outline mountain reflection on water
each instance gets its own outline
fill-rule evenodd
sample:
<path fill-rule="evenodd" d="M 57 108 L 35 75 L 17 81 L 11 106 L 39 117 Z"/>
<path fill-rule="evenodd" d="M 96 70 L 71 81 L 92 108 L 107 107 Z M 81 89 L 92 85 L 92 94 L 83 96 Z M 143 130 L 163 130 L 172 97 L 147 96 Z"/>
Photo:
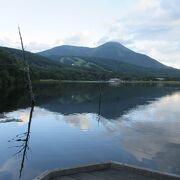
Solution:
<path fill-rule="evenodd" d="M 113 160 L 136 165 L 173 173 L 180 174 L 180 113 L 179 109 L 180 105 L 180 88 L 176 85 L 121 85 L 116 87 L 112 87 L 107 84 L 51 84 L 41 84 L 35 88 L 37 103 L 34 109 L 31 130 L 31 135 L 28 144 L 31 150 L 27 155 L 28 159 L 23 162 L 22 179 L 31 179 L 46 169 L 51 169 L 59 167 L 67 167 L 75 165 Z M 14 97 L 14 101 L 11 105 L 11 99 L 8 99 L 14 91 L 12 90 L 9 94 L 1 97 L 0 113 L 4 112 L 4 115 L 11 118 L 21 119 L 21 122 L 14 122 L 0 123 L 0 151 L 2 158 L 0 158 L 0 179 L 18 179 L 19 169 L 22 165 L 21 158 L 12 156 L 18 149 L 8 148 L 11 143 L 7 141 L 28 129 L 28 122 L 30 109 L 27 105 L 29 100 L 22 96 Z M 99 92 L 99 87 L 101 87 L 101 92 Z"/>

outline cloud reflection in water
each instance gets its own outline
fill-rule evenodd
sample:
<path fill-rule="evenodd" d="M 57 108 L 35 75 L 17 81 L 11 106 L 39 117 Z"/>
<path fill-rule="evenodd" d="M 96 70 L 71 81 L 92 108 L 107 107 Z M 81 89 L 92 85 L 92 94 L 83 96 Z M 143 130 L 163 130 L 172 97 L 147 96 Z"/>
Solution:
<path fill-rule="evenodd" d="M 81 113 L 64 115 L 64 114 L 57 112 L 53 112 L 41 107 L 35 107 L 33 118 L 33 122 L 38 128 L 37 132 L 47 126 L 47 132 L 50 131 L 47 136 L 58 138 L 55 134 L 60 132 L 61 133 L 67 132 L 70 133 L 72 129 L 83 131 L 89 131 L 88 137 L 84 134 L 85 142 L 91 141 L 85 138 L 91 137 L 91 130 L 93 130 L 93 136 L 97 136 L 103 145 L 106 139 L 111 139 L 110 147 L 114 143 L 120 147 L 128 154 L 136 158 L 138 162 L 145 164 L 149 163 L 154 165 L 148 165 L 153 168 L 169 172 L 180 173 L 180 153 L 180 113 L 179 109 L 180 105 L 180 93 L 176 91 L 176 93 L 162 97 L 143 105 L 136 106 L 132 109 L 125 111 L 120 117 L 113 119 L 108 119 L 100 116 L 100 120 L 98 125 L 98 115 L 95 113 Z M 24 122 L 27 122 L 26 118 L 29 114 L 29 109 L 21 109 L 20 110 L 5 114 L 10 117 L 22 118 Z M 55 132 L 54 126 L 59 126 Z M 121 152 L 117 153 L 121 156 Z"/>
<path fill-rule="evenodd" d="M 116 134 L 116 138 L 122 136 L 119 140 L 124 149 L 131 154 L 136 157 L 136 159 L 142 162 L 149 160 L 155 161 L 161 170 L 168 171 L 168 167 L 180 167 L 180 158 L 178 161 L 176 157 L 180 156 L 179 151 L 180 153 L 180 113 L 179 109 L 180 105 L 180 92 L 158 99 L 150 104 L 146 105 L 139 106 L 127 112 L 123 115 L 115 120 L 111 122 L 111 129 L 108 123 L 102 122 L 108 133 L 112 134 Z M 163 163 L 167 162 L 166 167 Z"/>

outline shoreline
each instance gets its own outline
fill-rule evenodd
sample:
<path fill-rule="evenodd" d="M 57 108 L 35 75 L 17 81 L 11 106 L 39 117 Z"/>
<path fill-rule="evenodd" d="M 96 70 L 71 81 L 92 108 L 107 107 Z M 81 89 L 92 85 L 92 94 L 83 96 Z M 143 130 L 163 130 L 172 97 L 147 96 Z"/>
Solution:
<path fill-rule="evenodd" d="M 160 84 L 158 83 L 165 84 L 180 84 L 180 81 L 146 81 L 138 80 L 140 81 L 136 80 L 129 81 L 117 82 L 112 82 L 104 80 L 101 81 L 97 80 L 99 81 L 78 80 L 61 80 L 45 79 L 41 80 L 43 79 L 40 80 L 36 82 L 45 83 L 101 83 L 116 84 L 144 84 L 142 83 L 146 84 L 144 83 L 151 84 L 157 84 L 155 83 Z"/>

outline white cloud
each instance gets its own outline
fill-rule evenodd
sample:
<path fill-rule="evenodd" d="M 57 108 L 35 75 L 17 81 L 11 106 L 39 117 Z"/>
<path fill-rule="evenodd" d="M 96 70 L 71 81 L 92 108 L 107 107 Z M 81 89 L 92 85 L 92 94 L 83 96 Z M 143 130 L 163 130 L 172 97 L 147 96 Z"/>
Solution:
<path fill-rule="evenodd" d="M 180 68 L 180 42 L 179 44 L 180 38 L 180 13 L 179 9 L 180 1 L 174 0 L 169 1 L 165 0 L 153 0 L 149 1 L 145 0 L 137 0 L 136 4 L 132 4 L 123 15 L 122 13 L 121 16 L 107 32 L 101 39 L 100 37 L 99 43 L 104 42 L 111 40 L 115 40 L 120 42 L 133 50 L 138 51 L 136 52 L 144 53 L 150 56 L 167 65 L 173 66 L 179 68 Z"/>
<path fill-rule="evenodd" d="M 35 52 L 45 50 L 43 49 L 47 49 L 51 47 L 49 44 L 47 44 L 39 43 L 34 41 L 32 42 L 31 42 L 26 45 L 26 49 L 29 51 Z"/>
<path fill-rule="evenodd" d="M 88 31 L 85 31 L 81 32 L 74 34 L 69 37 L 64 39 L 63 42 L 64 44 L 73 45 L 78 45 L 87 46 L 91 46 L 92 44 L 92 42 L 90 38 L 90 33 Z"/>
<path fill-rule="evenodd" d="M 75 33 L 68 36 L 70 37 L 66 37 L 59 39 L 58 39 L 53 42 L 47 42 L 43 43 L 35 41 L 29 41 L 28 39 L 24 38 L 24 43 L 25 49 L 32 52 L 36 52 L 44 50 L 51 48 L 55 46 L 64 45 L 68 45 L 85 46 L 94 46 L 94 42 L 91 37 L 93 35 L 88 31 L 81 31 L 83 32 Z M 20 40 L 15 40 L 5 37 L 0 39 L 0 46 L 4 46 L 14 48 L 21 49 L 21 47 Z"/>
<path fill-rule="evenodd" d="M 36 26 L 42 33 L 36 35 L 36 31 L 31 30 L 25 27 L 23 32 L 28 34 L 24 34 L 24 42 L 26 49 L 34 52 L 44 50 L 56 46 L 66 44 L 70 45 L 87 46 L 93 47 L 94 46 L 99 45 L 108 41 L 117 41 L 134 50 L 141 53 L 144 53 L 152 57 L 165 64 L 180 68 L 180 12 L 179 8 L 180 4 L 180 0 L 128 0 L 126 6 L 124 1 L 118 12 L 113 1 L 111 2 L 114 12 L 103 9 L 93 13 L 94 14 L 101 16 L 101 10 L 105 19 L 101 19 L 102 24 L 98 24 L 95 18 L 88 16 L 89 19 L 81 21 L 81 25 L 78 24 L 78 20 L 82 19 L 80 18 L 73 22 L 68 21 L 68 25 L 73 23 L 73 27 L 69 27 L 65 30 L 66 25 L 64 21 L 60 29 L 61 30 L 55 28 L 50 31 L 43 31 L 44 25 Z M 1 33 L 0 45 L 20 48 L 18 36 L 13 34 L 7 34 L 4 30 L 5 35 Z M 88 26 L 88 21 L 92 27 Z M 58 24 L 57 20 L 55 24 Z M 46 22 L 50 24 L 52 22 Z M 111 18 L 107 17 L 111 16 Z"/>
<path fill-rule="evenodd" d="M 5 46 L 15 48 L 20 48 L 20 47 L 17 41 L 13 41 L 12 39 L 5 36 L 3 37 L 1 37 L 0 40 L 0 46 Z"/>

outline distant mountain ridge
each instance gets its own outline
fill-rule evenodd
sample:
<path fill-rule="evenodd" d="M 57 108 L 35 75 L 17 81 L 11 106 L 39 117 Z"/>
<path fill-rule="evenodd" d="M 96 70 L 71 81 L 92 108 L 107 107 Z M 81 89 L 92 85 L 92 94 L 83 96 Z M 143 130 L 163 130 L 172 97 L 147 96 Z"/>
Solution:
<path fill-rule="evenodd" d="M 126 80 L 156 80 L 157 77 L 162 77 L 168 80 L 180 80 L 180 70 L 166 66 L 151 58 L 145 55 L 140 54 L 136 53 L 125 47 L 120 44 L 110 42 L 112 43 L 107 43 L 96 48 L 79 47 L 71 46 L 64 46 L 56 47 L 46 51 L 38 53 L 24 52 L 30 67 L 31 76 L 33 80 L 47 79 L 64 80 L 108 80 L 115 77 L 120 78 Z M 17 49 L 2 47 L 0 47 L 0 86 L 7 86 L 10 84 L 24 84 L 26 77 L 24 69 L 24 62 L 22 56 L 22 51 Z"/>
<path fill-rule="evenodd" d="M 72 46 L 64 45 L 56 47 L 55 46 L 54 48 L 44 51 L 38 53 L 43 56 L 51 59 L 54 60 L 61 57 L 66 56 L 86 57 L 93 58 L 102 58 L 114 60 L 138 66 L 148 68 L 163 69 L 170 68 L 150 57 L 143 54 L 137 53 L 127 48 L 121 44 L 117 42 L 108 42 L 104 44 L 94 48 L 84 47 Z"/>

